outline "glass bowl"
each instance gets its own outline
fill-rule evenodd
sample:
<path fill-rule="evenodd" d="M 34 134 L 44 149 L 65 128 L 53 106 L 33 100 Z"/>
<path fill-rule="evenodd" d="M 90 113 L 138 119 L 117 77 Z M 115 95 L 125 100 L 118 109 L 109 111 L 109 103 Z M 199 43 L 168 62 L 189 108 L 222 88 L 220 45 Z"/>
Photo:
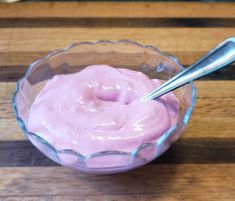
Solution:
<path fill-rule="evenodd" d="M 24 77 L 17 82 L 17 88 L 13 98 L 13 106 L 16 116 L 18 122 L 27 137 L 32 143 L 36 147 L 45 155 L 54 161 L 62 165 L 75 168 L 85 172 L 106 174 L 126 171 L 143 165 L 155 159 L 168 149 L 172 143 L 176 141 L 186 127 L 195 104 L 196 92 L 194 84 L 190 83 L 173 91 L 179 101 L 179 114 L 177 124 L 173 126 L 158 139 L 154 142 L 146 142 L 137 147 L 130 152 L 126 152 L 118 150 L 105 150 L 88 155 L 83 155 L 74 150 L 69 149 L 57 150 L 52 144 L 35 133 L 30 132 L 27 128 L 27 122 L 31 106 L 35 98 L 47 81 L 57 74 L 69 74 L 77 72 L 90 65 L 99 64 L 105 64 L 117 68 L 126 68 L 134 70 L 141 71 L 146 74 L 151 78 L 156 78 L 165 81 L 169 79 L 183 69 L 182 65 L 172 56 L 162 52 L 153 46 L 143 46 L 135 42 L 127 40 L 115 41 L 102 40 L 95 42 L 82 42 L 74 43 L 63 49 L 53 51 L 44 58 L 33 62 L 28 69 Z"/>

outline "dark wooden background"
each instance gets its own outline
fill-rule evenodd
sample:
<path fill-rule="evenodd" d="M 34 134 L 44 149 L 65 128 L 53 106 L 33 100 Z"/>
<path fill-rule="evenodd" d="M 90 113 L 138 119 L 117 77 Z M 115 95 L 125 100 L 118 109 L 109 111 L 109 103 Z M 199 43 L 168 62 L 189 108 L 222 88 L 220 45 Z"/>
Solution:
<path fill-rule="evenodd" d="M 102 176 L 87 175 L 67 168 L 60 167 L 37 151 L 25 138 L 16 121 L 11 108 L 11 98 L 15 88 L 15 83 L 24 73 L 29 64 L 34 60 L 45 56 L 49 51 L 64 47 L 70 43 L 79 40 L 85 41 L 89 40 L 108 39 L 115 40 L 128 38 L 146 44 L 154 45 L 165 51 L 177 56 L 183 65 L 187 66 L 227 37 L 235 36 L 235 3 L 118 3 L 97 2 L 87 3 L 82 3 L 34 3 L 0 4 L 0 200 L 8 201 L 15 200 L 103 200 L 165 200 L 169 201 L 182 200 L 219 200 L 233 201 L 235 197 L 235 78 L 235 66 L 233 65 L 196 82 L 198 93 L 196 107 L 187 129 L 181 139 L 176 143 L 162 156 L 150 164 L 136 170 L 118 175 Z"/>

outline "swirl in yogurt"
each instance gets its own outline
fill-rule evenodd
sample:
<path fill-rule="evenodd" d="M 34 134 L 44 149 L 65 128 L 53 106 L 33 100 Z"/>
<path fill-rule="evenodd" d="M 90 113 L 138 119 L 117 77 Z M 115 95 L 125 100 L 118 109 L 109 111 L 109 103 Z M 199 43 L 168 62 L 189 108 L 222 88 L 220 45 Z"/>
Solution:
<path fill-rule="evenodd" d="M 154 142 L 166 132 L 171 127 L 177 123 L 179 107 L 179 103 L 175 95 L 171 92 L 155 100 L 141 102 L 139 99 L 160 85 L 161 81 L 154 79 L 149 79 L 146 75 L 141 72 L 125 69 L 115 68 L 105 65 L 93 65 L 87 67 L 78 73 L 63 75 L 56 75 L 50 80 L 47 83 L 37 96 L 31 107 L 28 123 L 28 127 L 30 131 L 36 133 L 45 139 L 57 149 L 71 149 L 85 155 L 108 150 L 115 150 L 128 152 L 132 151 L 145 142 Z"/>

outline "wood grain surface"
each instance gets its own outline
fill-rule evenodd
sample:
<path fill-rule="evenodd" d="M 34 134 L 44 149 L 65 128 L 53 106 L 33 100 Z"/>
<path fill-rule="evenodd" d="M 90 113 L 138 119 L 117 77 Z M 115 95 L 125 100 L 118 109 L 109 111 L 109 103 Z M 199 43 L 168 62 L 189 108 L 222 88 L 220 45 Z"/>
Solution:
<path fill-rule="evenodd" d="M 235 3 L 149 3 L 91 2 L 71 3 L 66 2 L 62 3 L 32 3 L 0 4 L 0 201 L 30 201 L 34 200 L 47 201 L 91 200 L 114 201 L 130 200 L 141 201 L 145 200 L 156 201 L 181 201 L 186 200 L 207 201 L 233 201 L 235 196 L 235 70 L 234 64 L 201 80 L 195 82 L 197 89 L 197 103 L 188 127 L 180 139 L 164 154 L 160 158 L 145 166 L 136 170 L 121 174 L 105 176 L 88 175 L 77 171 L 61 167 L 43 155 L 25 138 L 16 121 L 11 106 L 11 99 L 15 89 L 17 79 L 23 76 L 24 72 L 32 61 L 45 56 L 48 52 L 58 48 L 62 48 L 75 41 L 80 41 L 106 39 L 114 40 L 125 39 L 131 39 L 143 44 L 150 44 L 156 46 L 162 50 L 177 56 L 183 65 L 188 66 L 225 38 L 235 35 Z"/>
<path fill-rule="evenodd" d="M 101 39 L 119 40 L 122 39 L 130 39 L 146 45 L 154 45 L 163 51 L 165 51 L 178 57 L 182 64 L 186 65 L 190 64 L 220 42 L 235 33 L 235 28 L 176 28 L 112 28 L 82 28 L 77 28 L 10 28 L 4 28 L 0 29 L 0 67 L 13 66 L 18 66 L 16 65 L 24 66 L 29 64 L 34 60 L 45 56 L 48 52 L 59 48 L 63 48 L 71 43 L 75 41 L 95 41 Z"/>
<path fill-rule="evenodd" d="M 211 165 L 203 164 L 198 165 L 190 164 L 181 164 L 177 165 L 149 165 L 133 171 L 117 175 L 103 176 L 88 175 L 64 168 L 58 167 L 44 167 L 43 169 L 39 167 L 29 168 L 0 168 L 1 180 L 1 186 L 0 191 L 3 196 L 27 197 L 34 196 L 40 197 L 67 196 L 74 196 L 77 200 L 81 200 L 80 195 L 86 200 L 96 197 L 97 200 L 102 200 L 103 196 L 109 197 L 116 196 L 120 199 L 133 195 L 138 200 L 140 195 L 145 200 L 149 196 L 156 200 L 168 200 L 168 198 L 172 200 L 203 200 L 207 199 L 220 200 L 232 200 L 235 192 L 233 184 L 235 175 L 234 168 L 234 164 L 215 164 Z"/>
<path fill-rule="evenodd" d="M 209 18 L 235 18 L 235 7 L 233 3 L 212 3 L 208 4 L 204 3 L 192 3 L 194 2 L 186 3 L 175 3 L 171 2 L 165 3 L 152 3 L 128 2 L 120 3 L 116 2 L 102 3 L 92 2 L 88 2 L 76 3 L 78 2 L 64 3 L 52 2 L 50 3 L 38 3 L 16 4 L 4 4 L 0 5 L 1 12 L 0 14 L 0 18 L 34 18 L 57 17 L 62 17 L 71 18 L 75 17 L 84 18 L 115 17 L 119 18 L 126 17 L 137 18 L 141 17 L 156 18 L 198 18 L 202 17 Z"/>

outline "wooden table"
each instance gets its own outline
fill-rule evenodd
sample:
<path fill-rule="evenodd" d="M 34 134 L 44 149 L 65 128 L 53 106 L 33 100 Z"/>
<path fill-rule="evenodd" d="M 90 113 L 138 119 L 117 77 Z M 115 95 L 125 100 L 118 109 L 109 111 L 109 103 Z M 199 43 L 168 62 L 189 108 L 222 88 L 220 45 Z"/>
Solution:
<path fill-rule="evenodd" d="M 11 108 L 11 98 L 15 88 L 15 81 L 22 76 L 29 63 L 36 59 L 46 55 L 48 51 L 63 47 L 76 40 L 120 39 L 127 38 L 146 44 L 156 45 L 161 49 L 177 56 L 186 67 L 225 38 L 235 35 L 235 3 L 97 3 L 86 3 L 35 3 L 1 4 L 0 9 L 0 200 L 8 201 L 23 200 L 38 200 L 42 201 L 51 200 L 61 201 L 74 200 L 119 200 L 162 200 L 166 201 L 187 200 L 204 200 L 209 201 L 218 200 L 235 201 L 235 70 L 234 65 L 229 68 L 220 71 L 196 83 L 198 91 L 197 103 L 188 127 L 181 139 L 172 146 L 170 150 L 161 157 L 150 164 L 136 170 L 122 174 L 106 176 L 87 175 L 76 171 L 58 166 L 40 153 L 27 141 L 17 124 Z"/>

